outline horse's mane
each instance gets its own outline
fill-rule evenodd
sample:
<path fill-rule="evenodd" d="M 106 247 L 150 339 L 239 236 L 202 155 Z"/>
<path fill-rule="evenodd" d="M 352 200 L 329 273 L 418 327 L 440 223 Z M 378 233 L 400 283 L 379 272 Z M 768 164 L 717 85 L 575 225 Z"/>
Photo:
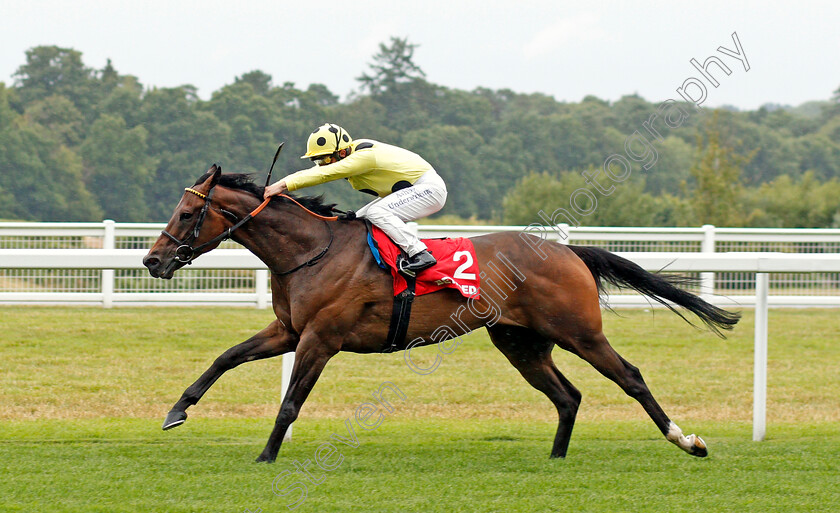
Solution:
<path fill-rule="evenodd" d="M 229 173 L 231 174 L 221 174 L 218 183 L 218 185 L 231 189 L 241 190 L 250 194 L 262 200 L 263 198 L 265 187 L 256 184 L 252 174 Z M 330 216 L 334 215 L 333 207 L 337 204 L 325 204 L 323 195 L 315 196 L 297 196 L 290 193 L 286 193 L 305 207 L 315 213 L 324 216 Z M 212 176 L 212 172 L 208 172 L 198 179 L 194 185 L 198 185 L 202 183 Z M 272 203 L 282 200 L 284 202 L 289 202 L 284 198 L 273 198 Z"/>

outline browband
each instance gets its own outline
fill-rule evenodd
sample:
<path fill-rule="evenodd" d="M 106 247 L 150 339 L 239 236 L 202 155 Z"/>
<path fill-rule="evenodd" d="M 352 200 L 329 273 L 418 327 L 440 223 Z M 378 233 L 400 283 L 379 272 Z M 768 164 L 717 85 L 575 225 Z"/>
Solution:
<path fill-rule="evenodd" d="M 206 199 L 207 197 L 206 195 L 195 190 L 191 188 L 187 187 L 186 189 L 185 187 L 185 191 L 192 193 L 198 196 L 203 199 Z"/>

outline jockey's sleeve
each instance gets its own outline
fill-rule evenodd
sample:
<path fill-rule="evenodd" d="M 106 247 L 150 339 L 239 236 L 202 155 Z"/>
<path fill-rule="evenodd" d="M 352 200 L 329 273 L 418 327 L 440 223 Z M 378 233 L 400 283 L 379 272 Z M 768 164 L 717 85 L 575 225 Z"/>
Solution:
<path fill-rule="evenodd" d="M 323 166 L 317 166 L 296 172 L 283 178 L 289 191 L 294 191 L 302 188 L 321 184 L 338 179 L 354 176 L 371 170 L 376 167 L 376 158 L 372 151 L 358 151 L 337 162 Z"/>

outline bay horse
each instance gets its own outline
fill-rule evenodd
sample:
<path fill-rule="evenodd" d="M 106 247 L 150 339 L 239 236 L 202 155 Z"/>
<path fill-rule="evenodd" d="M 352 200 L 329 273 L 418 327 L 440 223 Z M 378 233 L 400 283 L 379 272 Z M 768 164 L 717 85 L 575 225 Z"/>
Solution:
<path fill-rule="evenodd" d="M 267 265 L 271 274 L 272 306 L 276 319 L 256 335 L 224 352 L 183 394 L 166 417 L 164 430 L 177 426 L 187 419 L 186 409 L 197 402 L 223 373 L 241 364 L 294 351 L 296 357 L 289 385 L 269 438 L 257 461 L 274 462 L 288 427 L 294 421 L 328 361 L 340 351 L 375 354 L 390 349 L 386 342 L 393 304 L 393 277 L 375 263 L 367 243 L 364 222 L 325 220 L 334 210 L 320 198 L 285 196 L 263 201 L 264 187 L 254 184 L 249 175 L 223 174 L 215 163 L 182 197 L 166 227 L 143 260 L 153 278 L 171 279 L 174 272 L 229 237 L 251 251 Z M 432 333 L 459 311 L 460 326 L 469 331 L 485 326 L 493 343 L 531 386 L 544 393 L 557 409 L 559 421 L 550 456 L 565 458 L 582 394 L 559 372 L 550 355 L 555 344 L 585 360 L 639 402 L 666 439 L 693 456 L 707 456 L 705 441 L 693 434 L 687 436 L 671 421 L 649 391 L 639 371 L 613 350 L 603 332 L 600 302 L 603 281 L 638 291 L 677 311 L 670 302 L 692 312 L 714 332 L 732 329 L 741 315 L 723 310 L 680 288 L 680 279 L 648 272 L 631 262 L 600 248 L 575 246 L 546 241 L 538 251 L 524 240 L 535 235 L 506 232 L 471 238 L 481 267 L 487 264 L 499 273 L 496 281 L 511 284 L 495 304 L 483 280 L 481 299 L 471 304 L 455 290 L 447 289 L 416 297 L 406 338 L 413 347 L 439 342 Z M 495 265 L 490 261 L 501 254 L 510 265 Z M 484 314 L 495 307 L 498 311 L 493 323 Z"/>

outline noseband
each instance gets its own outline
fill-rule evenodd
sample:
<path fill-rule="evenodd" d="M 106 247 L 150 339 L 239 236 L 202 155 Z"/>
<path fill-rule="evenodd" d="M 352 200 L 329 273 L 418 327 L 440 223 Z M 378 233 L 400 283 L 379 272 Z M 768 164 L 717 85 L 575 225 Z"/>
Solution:
<path fill-rule="evenodd" d="M 222 242 L 230 238 L 232 233 L 262 211 L 270 203 L 271 198 L 266 199 L 244 218 L 212 239 L 196 247 L 192 246 L 198 237 L 207 213 L 210 208 L 215 188 L 215 184 L 206 195 L 188 187 L 185 191 L 196 195 L 205 201 L 191 234 L 184 240 L 179 239 L 165 230 L 160 232 L 178 245 L 175 251 L 174 259 L 180 263 L 191 264 L 197 253 L 208 247 Z M 335 217 L 325 217 L 315 214 L 289 196 L 280 195 L 289 199 L 315 217 L 324 220 L 329 232 L 329 241 L 327 245 L 319 254 L 305 262 L 287 271 L 273 273 L 280 276 L 289 274 L 304 267 L 311 266 L 318 262 L 328 251 L 333 241 L 333 231 L 327 221 L 337 220 Z M 236 218 L 233 213 L 220 209 L 224 213 Z"/>

